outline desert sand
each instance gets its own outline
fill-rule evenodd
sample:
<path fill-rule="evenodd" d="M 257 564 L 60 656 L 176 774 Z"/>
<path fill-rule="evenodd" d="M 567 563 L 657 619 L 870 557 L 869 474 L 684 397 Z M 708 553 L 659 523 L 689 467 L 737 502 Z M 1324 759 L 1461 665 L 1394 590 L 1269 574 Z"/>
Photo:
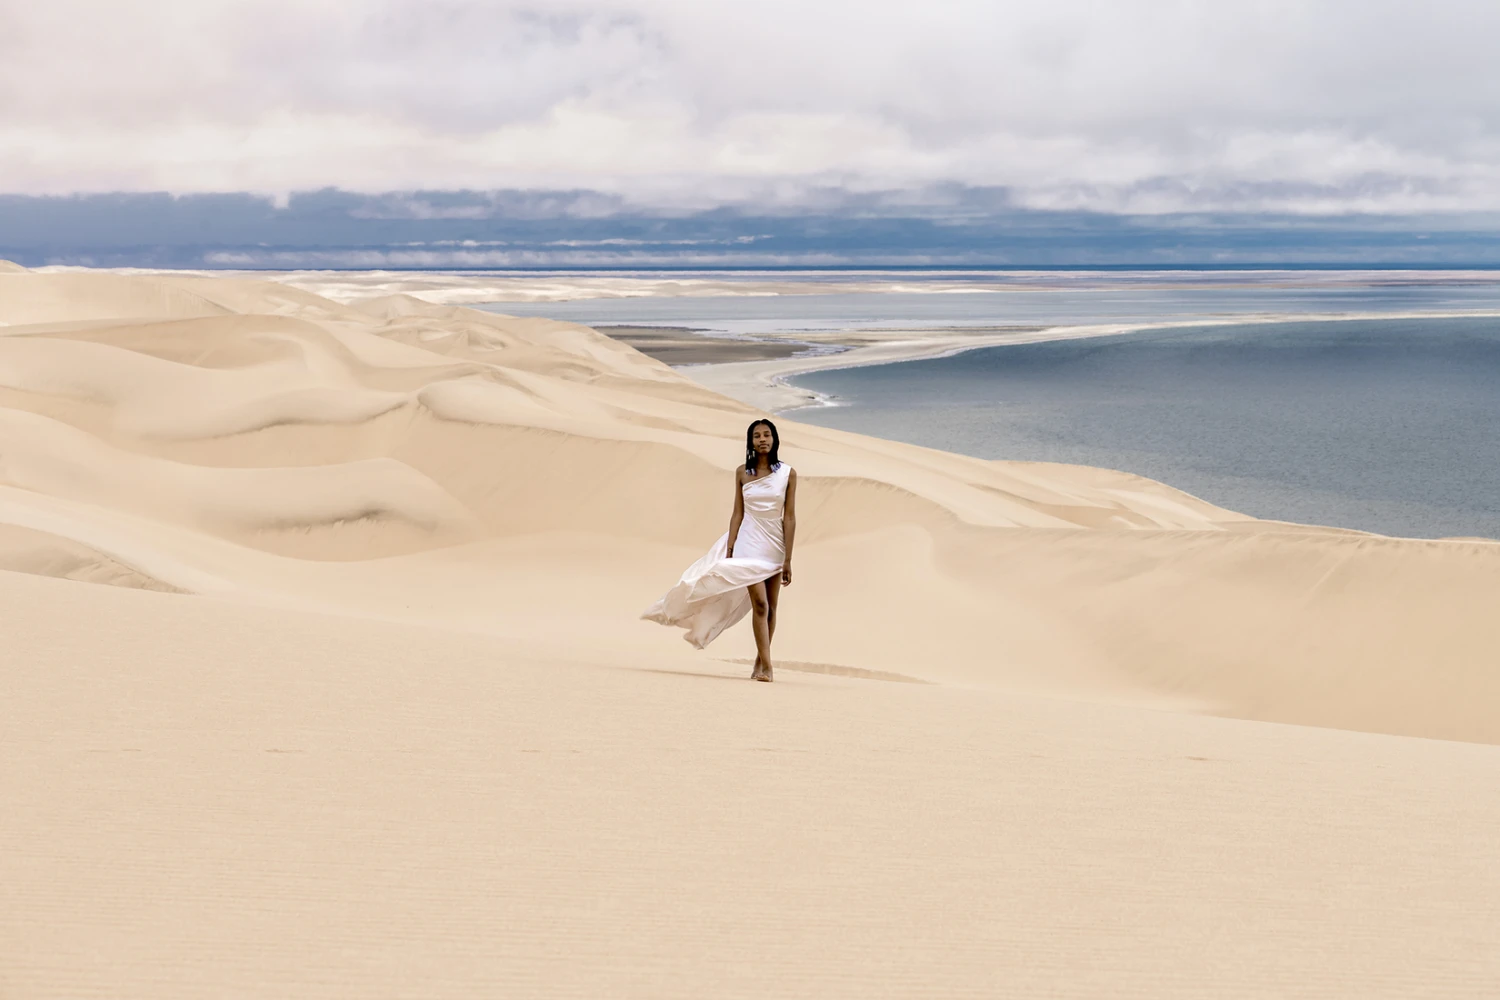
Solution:
<path fill-rule="evenodd" d="M 0 590 L 7 612 L 0 812 L 0 997 L 409 997 L 1490 997 L 1500 992 L 1500 803 L 1499 545 L 1481 540 L 1417 541 L 1254 520 L 1121 471 L 974 459 L 783 421 L 783 450 L 800 476 L 796 582 L 783 599 L 776 685 L 745 682 L 753 644 L 742 625 L 701 654 L 639 615 L 723 529 L 745 426 L 759 411 L 593 330 L 383 294 L 337 301 L 285 283 L 197 275 L 29 272 L 0 264 Z"/>

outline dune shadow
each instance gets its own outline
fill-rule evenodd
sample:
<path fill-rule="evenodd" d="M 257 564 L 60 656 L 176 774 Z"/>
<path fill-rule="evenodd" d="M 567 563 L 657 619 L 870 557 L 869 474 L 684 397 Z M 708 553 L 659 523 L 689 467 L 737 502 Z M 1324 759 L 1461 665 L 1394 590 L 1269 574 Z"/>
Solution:
<path fill-rule="evenodd" d="M 875 670 L 850 666 L 806 661 L 774 660 L 775 669 L 888 682 L 918 684 L 931 684 L 932 682 L 916 677 L 894 672 Z M 753 660 L 747 658 L 721 659 L 720 662 L 731 663 L 749 666 L 753 665 Z"/>
<path fill-rule="evenodd" d="M 699 671 L 675 670 L 656 668 L 637 668 L 643 672 L 678 677 L 697 677 L 722 680 L 741 681 L 748 682 L 748 677 L 740 675 L 713 673 Z"/>

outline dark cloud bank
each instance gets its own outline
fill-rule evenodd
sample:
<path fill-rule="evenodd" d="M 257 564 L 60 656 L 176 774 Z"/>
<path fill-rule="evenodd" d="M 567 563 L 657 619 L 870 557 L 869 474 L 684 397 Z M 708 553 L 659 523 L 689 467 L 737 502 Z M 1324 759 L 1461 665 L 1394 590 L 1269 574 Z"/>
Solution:
<path fill-rule="evenodd" d="M 1257 264 L 1459 266 L 1500 264 L 1500 216 L 1281 215 L 1218 212 L 1135 215 L 1015 209 L 1001 190 L 957 187 L 917 192 L 806 194 L 796 206 L 733 206 L 689 213 L 636 207 L 616 196 L 588 191 L 409 192 L 370 195 L 328 190 L 296 194 L 280 203 L 253 194 L 94 194 L 51 197 L 0 195 L 0 256 L 22 264 L 253 269 L 474 269 L 522 267 L 624 267 L 910 265 L 1238 265 Z"/>

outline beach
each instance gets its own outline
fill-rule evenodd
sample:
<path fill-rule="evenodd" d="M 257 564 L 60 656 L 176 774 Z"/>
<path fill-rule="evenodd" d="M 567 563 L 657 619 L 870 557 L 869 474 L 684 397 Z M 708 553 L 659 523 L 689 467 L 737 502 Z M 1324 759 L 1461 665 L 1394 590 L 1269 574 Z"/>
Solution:
<path fill-rule="evenodd" d="M 1494 861 L 1500 722 L 1495 719 L 1500 544 L 1466 540 L 1422 541 L 1253 519 L 1136 475 L 1084 466 L 984 460 L 777 418 L 800 484 L 796 582 L 783 596 L 775 685 L 745 683 L 754 644 L 741 626 L 701 653 L 639 615 L 722 531 L 749 420 L 808 400 L 784 380 L 817 367 L 877 363 L 1035 337 L 1096 336 L 1131 326 L 801 334 L 700 344 L 691 330 L 616 331 L 464 308 L 495 289 L 447 279 L 0 268 L 0 589 L 11 612 L 4 661 L 7 766 L 0 773 L 0 996 L 39 997 L 641 996 L 1490 997 L 1500 986 L 1500 872 Z"/>

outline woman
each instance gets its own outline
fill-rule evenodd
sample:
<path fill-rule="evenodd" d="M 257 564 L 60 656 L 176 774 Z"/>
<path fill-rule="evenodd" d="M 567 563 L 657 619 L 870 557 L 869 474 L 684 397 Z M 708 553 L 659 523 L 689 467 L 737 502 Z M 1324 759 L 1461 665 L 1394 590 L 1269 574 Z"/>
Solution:
<path fill-rule="evenodd" d="M 752 611 L 757 655 L 751 680 L 772 682 L 770 645 L 775 629 L 780 588 L 791 584 L 791 557 L 795 528 L 795 472 L 779 459 L 779 435 L 772 421 L 759 418 L 747 428 L 746 461 L 736 471 L 734 503 L 728 531 L 705 556 L 691 566 L 672 589 L 641 616 L 646 619 L 687 629 L 686 640 L 701 650 L 722 631 Z"/>

